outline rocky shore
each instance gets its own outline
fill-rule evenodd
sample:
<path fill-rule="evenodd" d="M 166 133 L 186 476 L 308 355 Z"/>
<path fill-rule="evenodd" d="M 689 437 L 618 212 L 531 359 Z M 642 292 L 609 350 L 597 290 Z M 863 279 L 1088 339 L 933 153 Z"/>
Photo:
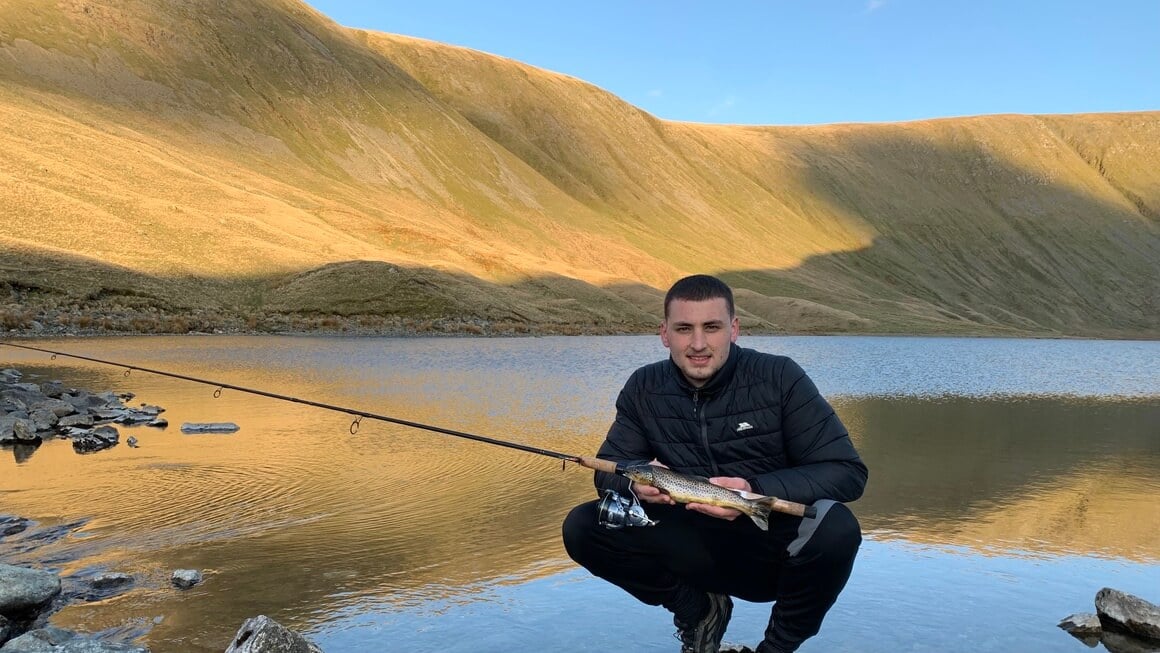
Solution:
<path fill-rule="evenodd" d="M 277 313 L 234 314 L 202 309 L 179 312 L 160 311 L 154 308 L 111 308 L 96 310 L 88 308 L 33 308 L 9 305 L 0 307 L 0 337 L 15 339 L 128 335 L 230 334 L 237 335 L 334 335 L 399 337 L 414 336 L 440 336 L 629 335 L 655 333 L 655 324 L 545 323 L 490 320 L 475 317 L 411 317 L 364 314 L 360 315 Z"/>
<path fill-rule="evenodd" d="M 94 576 L 83 586 L 76 586 L 69 592 L 62 591 L 62 580 L 57 574 L 40 569 L 0 564 L 0 653 L 150 653 L 147 648 L 125 641 L 114 641 L 53 626 L 48 623 L 50 615 L 71 602 L 107 599 L 132 587 L 136 579 L 123 573 L 104 573 Z M 318 646 L 267 617 L 262 615 L 246 620 L 225 649 L 226 653 L 323 653 Z M 201 573 L 196 570 L 175 570 L 170 578 L 175 591 L 185 590 L 201 582 Z M 0 532 L 8 532 L 27 525 L 27 520 L 0 516 Z"/>
<path fill-rule="evenodd" d="M 81 578 L 63 578 L 45 568 L 45 561 L 14 565 L 2 562 L 10 556 L 36 560 L 36 547 L 64 539 L 78 524 L 42 527 L 27 517 L 0 514 L 0 653 L 148 653 L 148 649 L 129 642 L 108 640 L 51 626 L 50 617 L 62 608 L 75 603 L 105 600 L 133 589 L 138 580 L 128 574 L 112 571 Z M 143 404 L 136 408 L 124 405 L 133 395 L 68 388 L 59 381 L 25 382 L 22 372 L 11 368 L 0 370 L 0 448 L 11 448 L 18 463 L 28 459 L 45 440 L 53 438 L 69 439 L 75 452 L 88 455 L 120 444 L 120 434 L 115 425 L 143 425 L 156 428 L 167 428 L 162 407 Z M 318 646 L 262 615 L 246 620 L 225 650 L 229 653 L 322 653 Z M 174 569 L 169 580 L 174 591 L 186 590 L 204 581 L 200 570 Z M 224 424 L 186 424 L 195 433 L 203 426 L 220 430 Z M 126 439 L 127 446 L 136 446 L 136 437 Z"/>

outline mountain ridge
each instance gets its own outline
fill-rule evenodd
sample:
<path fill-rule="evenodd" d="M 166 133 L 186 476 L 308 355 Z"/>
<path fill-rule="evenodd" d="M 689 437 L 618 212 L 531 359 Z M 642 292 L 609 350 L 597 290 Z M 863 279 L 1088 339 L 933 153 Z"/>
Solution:
<path fill-rule="evenodd" d="M 1160 337 L 1160 113 L 988 116 L 893 123 L 782 127 L 704 125 L 660 120 L 583 80 L 492 55 L 418 39 L 341 27 L 299 1 L 94 3 L 17 1 L 0 18 L 0 252 L 0 281 L 9 287 L 8 325 L 68 322 L 87 311 L 203 312 L 205 322 L 262 324 L 270 316 L 381 318 L 513 326 L 528 332 L 639 332 L 655 328 L 661 290 L 683 273 L 716 272 L 735 285 L 748 327 L 769 331 L 1121 337 Z"/>

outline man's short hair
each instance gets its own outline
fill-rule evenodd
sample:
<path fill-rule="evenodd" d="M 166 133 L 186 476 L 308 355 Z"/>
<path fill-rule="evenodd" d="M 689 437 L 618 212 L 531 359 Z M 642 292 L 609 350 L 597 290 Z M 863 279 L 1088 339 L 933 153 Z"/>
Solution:
<path fill-rule="evenodd" d="M 685 277 L 676 281 L 667 292 L 664 303 L 664 316 L 667 321 L 669 314 L 669 308 L 673 300 L 696 301 L 705 301 L 718 298 L 722 298 L 726 300 L 729 315 L 732 320 L 735 313 L 733 294 L 729 286 L 719 279 L 709 275 L 700 274 Z"/>

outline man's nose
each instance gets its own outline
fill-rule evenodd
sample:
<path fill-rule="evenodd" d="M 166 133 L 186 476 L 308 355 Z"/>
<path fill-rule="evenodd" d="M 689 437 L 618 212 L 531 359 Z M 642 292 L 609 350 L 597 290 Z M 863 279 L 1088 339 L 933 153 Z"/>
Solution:
<path fill-rule="evenodd" d="M 700 329 L 694 329 L 693 332 L 691 346 L 695 349 L 703 349 L 706 345 L 706 337 L 704 331 Z"/>

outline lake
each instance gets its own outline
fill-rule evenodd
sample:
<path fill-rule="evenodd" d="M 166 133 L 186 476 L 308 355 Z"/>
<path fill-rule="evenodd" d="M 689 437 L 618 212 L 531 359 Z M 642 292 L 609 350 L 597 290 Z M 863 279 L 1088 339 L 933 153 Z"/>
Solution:
<path fill-rule="evenodd" d="M 29 382 L 55 379 L 92 391 L 116 390 L 165 408 L 170 428 L 121 427 L 122 445 L 81 456 L 65 441 L 50 441 L 34 451 L 0 449 L 0 514 L 27 516 L 43 527 L 67 525 L 68 536 L 31 546 L 22 534 L 0 540 L 0 563 L 44 565 L 75 583 L 103 570 L 132 573 L 135 588 L 111 599 L 66 607 L 52 621 L 65 628 L 136 639 L 156 653 L 221 652 L 244 620 L 262 613 L 314 639 L 328 653 L 388 650 L 449 652 L 596 651 L 672 652 L 678 648 L 667 612 L 643 605 L 570 563 L 559 540 L 560 522 L 574 504 L 595 497 L 589 471 L 550 458 L 364 418 L 353 430 L 350 415 L 262 397 L 142 372 L 0 346 L 0 367 L 17 367 Z M 805 653 L 828 651 L 1064 652 L 1089 650 L 1055 625 L 1072 612 L 1092 612 L 1095 592 L 1108 585 L 1160 603 L 1160 342 L 881 337 L 743 337 L 738 344 L 794 357 L 833 403 L 871 472 L 866 495 L 852 505 L 866 535 L 851 581 Z M 611 421 L 615 396 L 632 369 L 668 355 L 655 336 L 486 339 L 184 336 L 44 340 L 27 344 L 273 392 L 573 454 L 594 453 Z M 753 646 L 764 630 L 770 606 L 738 602 L 725 641 Z M 232 435 L 182 435 L 181 422 L 235 421 L 241 429 Z M 179 568 L 201 569 L 206 581 L 187 592 L 170 588 L 167 577 Z"/>

